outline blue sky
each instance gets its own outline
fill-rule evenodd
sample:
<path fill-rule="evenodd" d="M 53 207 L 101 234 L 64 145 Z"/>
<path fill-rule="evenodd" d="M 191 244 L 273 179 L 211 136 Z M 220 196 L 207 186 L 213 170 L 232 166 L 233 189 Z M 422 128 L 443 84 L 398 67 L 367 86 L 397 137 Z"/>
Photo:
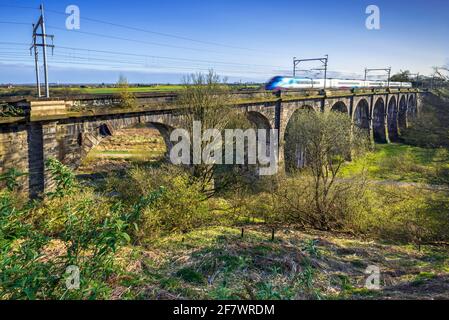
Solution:
<path fill-rule="evenodd" d="M 127 76 L 130 82 L 179 82 L 184 74 L 212 68 L 232 81 L 264 81 L 275 74 L 287 74 L 291 72 L 292 56 L 308 58 L 329 54 L 329 67 L 331 75 L 349 78 L 361 76 L 365 67 L 377 68 L 391 66 L 394 72 L 406 69 L 423 74 L 430 74 L 433 66 L 447 65 L 449 56 L 449 43 L 446 38 L 449 33 L 449 0 L 324 0 L 320 1 L 290 0 L 269 1 L 263 0 L 173 0 L 169 1 L 137 0 L 120 1 L 48 0 L 43 2 L 46 8 L 47 32 L 55 35 L 55 54 L 49 58 L 50 81 L 75 83 L 116 82 L 120 74 Z M 41 1 L 27 0 L 0 0 L 0 83 L 34 83 L 33 58 L 29 56 L 28 45 L 31 41 L 31 24 L 40 15 L 37 9 L 16 8 L 11 6 L 38 7 Z M 79 32 L 65 30 L 66 6 L 74 4 L 81 10 L 81 28 Z M 365 28 L 366 8 L 370 3 L 380 7 L 381 30 L 369 30 Z M 116 24 L 177 36 L 171 37 L 111 25 Z M 308 64 L 303 67 L 308 70 L 319 65 Z M 111 24 L 98 23 L 91 19 L 104 21 Z M 76 50 L 72 48 L 98 50 L 94 51 Z M 12 24 L 8 22 L 25 23 L 30 25 Z"/>

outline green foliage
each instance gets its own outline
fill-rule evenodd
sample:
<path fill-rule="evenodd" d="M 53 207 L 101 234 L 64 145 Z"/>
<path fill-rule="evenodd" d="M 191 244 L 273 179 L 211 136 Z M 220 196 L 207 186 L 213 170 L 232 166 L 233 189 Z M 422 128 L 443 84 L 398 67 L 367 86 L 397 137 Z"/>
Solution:
<path fill-rule="evenodd" d="M 177 271 L 176 275 L 185 281 L 192 283 L 198 284 L 202 284 L 206 281 L 205 280 L 202 274 L 199 273 L 191 268 L 187 267 L 186 267 Z"/>
<path fill-rule="evenodd" d="M 24 110 L 21 108 L 16 107 L 16 106 L 5 103 L 0 103 L 0 117 L 20 117 L 24 116 Z"/>
<path fill-rule="evenodd" d="M 316 245 L 318 241 L 319 240 L 311 239 L 306 241 L 305 241 L 303 246 L 303 250 L 309 254 L 309 256 L 315 257 L 319 257 L 320 255 L 319 251 Z"/>
<path fill-rule="evenodd" d="M 385 180 L 407 182 L 413 182 L 433 184 L 443 184 L 449 181 L 449 153 L 447 149 L 441 148 L 431 149 L 399 144 L 381 144 L 375 146 L 374 150 L 361 157 L 355 159 L 351 162 L 344 165 L 341 171 L 342 178 L 350 178 L 355 175 L 359 175 L 366 171 L 367 178 L 375 180 Z"/>
<path fill-rule="evenodd" d="M 410 71 L 408 70 L 403 71 L 401 70 L 400 72 L 392 76 L 391 75 L 390 81 L 395 82 L 409 82 L 411 81 L 410 76 Z"/>
<path fill-rule="evenodd" d="M 449 208 L 448 193 L 445 189 L 440 190 L 431 188 L 412 186 L 376 185 L 369 189 L 364 196 L 366 203 L 356 217 L 354 228 L 355 232 L 368 234 L 371 236 L 386 240 L 404 243 L 414 243 L 419 246 L 426 243 L 435 243 L 448 241 L 449 229 L 448 217 Z"/>
<path fill-rule="evenodd" d="M 108 182 L 108 189 L 117 191 L 117 197 L 130 205 L 134 213 L 131 219 L 135 225 L 134 237 L 140 241 L 168 233 L 185 233 L 197 227 L 206 225 L 212 220 L 206 196 L 202 193 L 202 185 L 186 171 L 173 166 L 162 166 L 161 168 L 147 167 L 134 167 L 126 178 L 111 177 Z"/>
<path fill-rule="evenodd" d="M 128 81 L 125 76 L 121 75 L 117 83 L 117 87 L 119 88 L 119 93 L 121 101 L 121 107 L 125 109 L 133 109 L 137 107 L 137 100 L 134 94 L 130 90 Z"/>
<path fill-rule="evenodd" d="M 26 175 L 27 174 L 23 173 L 15 168 L 13 168 L 8 170 L 4 173 L 0 175 L 0 183 L 4 183 L 9 191 L 13 191 L 17 189 L 20 185 L 20 184 L 17 179 Z"/>
<path fill-rule="evenodd" d="M 203 194 L 201 192 L 201 186 L 190 181 L 189 177 L 178 176 L 173 178 L 170 185 L 158 200 L 145 210 L 142 216 L 140 231 L 140 238 L 144 238 L 149 236 L 163 233 L 176 232 L 184 233 L 207 223 L 210 217 L 208 215 L 208 206 Z"/>
<path fill-rule="evenodd" d="M 48 193 L 47 196 L 54 197 L 61 197 L 65 195 L 73 192 L 76 186 L 75 176 L 72 170 L 54 158 L 51 158 L 46 161 L 46 166 L 52 177 L 52 178 L 56 183 L 55 191 Z"/>
<path fill-rule="evenodd" d="M 85 299 L 106 298 L 109 292 L 107 280 L 116 269 L 114 262 L 114 254 L 122 244 L 129 242 L 130 238 L 126 232 L 128 225 L 120 204 L 109 204 L 100 200 L 91 193 L 78 193 L 68 192 L 74 185 L 69 171 L 54 160 L 48 164 L 58 184 L 57 191 L 52 196 L 25 206 L 17 206 L 8 191 L 1 191 L 0 199 L 0 299 Z M 80 290 L 68 290 L 65 286 L 65 276 L 66 268 L 71 265 L 79 267 L 81 274 Z"/>

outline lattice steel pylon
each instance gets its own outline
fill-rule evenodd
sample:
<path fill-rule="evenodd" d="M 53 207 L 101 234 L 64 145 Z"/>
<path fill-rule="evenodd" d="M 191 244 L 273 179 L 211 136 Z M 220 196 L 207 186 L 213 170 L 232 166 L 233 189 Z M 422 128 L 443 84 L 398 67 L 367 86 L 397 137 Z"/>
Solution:
<path fill-rule="evenodd" d="M 30 53 L 32 56 L 32 51 L 34 48 L 35 69 L 36 75 L 36 79 L 37 91 L 38 97 L 41 97 L 41 89 L 39 71 L 39 52 L 38 48 L 42 46 L 43 60 L 44 70 L 45 92 L 45 97 L 50 98 L 48 75 L 47 52 L 47 48 L 51 48 L 53 54 L 54 47 L 53 43 L 54 35 L 47 35 L 46 32 L 44 10 L 43 4 L 41 4 L 40 7 L 41 14 L 36 24 L 33 24 L 33 43 L 30 49 Z M 47 37 L 53 41 L 51 45 L 47 44 Z M 41 41 L 42 42 L 38 43 L 37 38 L 41 37 Z M 40 33 L 37 32 L 40 27 Z"/>

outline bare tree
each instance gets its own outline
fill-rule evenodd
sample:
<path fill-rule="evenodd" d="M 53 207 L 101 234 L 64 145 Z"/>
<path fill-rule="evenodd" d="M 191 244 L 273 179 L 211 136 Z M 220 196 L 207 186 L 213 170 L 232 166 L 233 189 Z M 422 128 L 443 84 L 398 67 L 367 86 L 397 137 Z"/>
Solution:
<path fill-rule="evenodd" d="M 307 223 L 319 229 L 327 229 L 339 218 L 336 212 L 341 209 L 339 202 L 344 194 L 351 188 L 351 184 L 337 179 L 341 168 L 350 153 L 356 155 L 368 146 L 366 135 L 360 134 L 357 129 L 352 134 L 351 121 L 347 115 L 337 112 L 318 113 L 307 110 L 303 110 L 295 114 L 292 120 L 291 140 L 296 145 L 300 145 L 304 153 L 307 165 L 304 170 L 310 173 L 306 179 L 310 179 L 310 189 L 304 192 L 311 194 L 312 212 L 307 213 Z"/>
<path fill-rule="evenodd" d="M 210 140 L 203 141 L 202 137 L 204 132 L 209 129 L 214 129 L 221 134 L 234 117 L 235 112 L 232 106 L 232 102 L 229 88 L 226 84 L 226 79 L 222 79 L 211 70 L 208 74 L 192 74 L 184 79 L 184 88 L 180 93 L 178 99 L 178 103 L 181 108 L 181 117 L 182 127 L 187 130 L 189 134 L 201 148 L 202 152 L 211 142 Z M 192 173 L 194 178 L 200 181 L 204 193 L 210 196 L 214 194 L 216 190 L 214 182 L 214 178 L 217 171 L 217 164 L 194 161 L 194 152 L 191 152 Z M 194 122 L 200 123 L 200 128 L 196 128 L 200 136 L 194 137 Z M 203 154 L 200 155 L 203 159 Z"/>
<path fill-rule="evenodd" d="M 446 81 L 449 80 L 449 77 L 443 74 L 442 74 L 441 70 L 448 72 L 449 72 L 449 68 L 445 67 L 433 67 L 434 72 L 434 76 L 438 77 Z"/>

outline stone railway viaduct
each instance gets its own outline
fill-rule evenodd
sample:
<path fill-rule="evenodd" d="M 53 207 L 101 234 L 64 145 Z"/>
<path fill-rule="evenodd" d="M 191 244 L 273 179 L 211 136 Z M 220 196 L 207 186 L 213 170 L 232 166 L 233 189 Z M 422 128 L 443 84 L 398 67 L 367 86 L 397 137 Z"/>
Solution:
<path fill-rule="evenodd" d="M 45 168 L 45 161 L 52 156 L 75 169 L 92 149 L 104 139 L 118 130 L 140 124 L 146 124 L 159 130 L 169 150 L 171 146 L 169 136 L 172 129 L 178 127 L 180 123 L 179 109 L 172 107 L 163 107 L 167 101 L 173 101 L 173 96 L 169 95 L 150 96 L 141 95 L 137 96 L 140 107 L 134 110 L 117 109 L 108 107 L 121 104 L 119 98 L 111 96 L 97 97 L 78 97 L 68 100 L 30 100 L 14 101 L 17 106 L 27 110 L 24 118 L 0 118 L 0 174 L 13 167 L 28 174 L 22 181 L 23 189 L 28 191 L 32 198 L 53 187 Z M 387 90 L 380 92 L 375 91 L 360 93 L 352 92 L 311 96 L 294 96 L 263 99 L 266 93 L 255 102 L 247 102 L 236 104 L 237 108 L 246 114 L 248 119 L 259 128 L 279 130 L 279 160 L 283 161 L 284 151 L 284 137 L 290 119 L 296 111 L 307 108 L 320 112 L 344 112 L 351 118 L 354 125 L 366 130 L 373 141 L 384 143 L 397 140 L 404 129 L 409 126 L 418 115 L 425 92 L 414 89 L 394 90 Z M 82 106 L 96 108 L 104 111 L 88 112 L 72 112 L 68 110 Z M 246 94 L 250 97 L 256 97 L 256 94 Z"/>

